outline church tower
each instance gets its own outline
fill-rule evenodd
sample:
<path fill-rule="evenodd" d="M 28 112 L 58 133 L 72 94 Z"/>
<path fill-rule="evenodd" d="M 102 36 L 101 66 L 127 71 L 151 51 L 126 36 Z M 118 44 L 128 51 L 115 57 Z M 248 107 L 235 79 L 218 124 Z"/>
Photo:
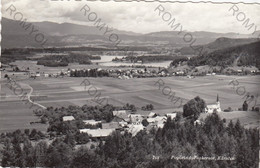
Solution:
<path fill-rule="evenodd" d="M 219 109 L 220 109 L 220 105 L 219 96 L 217 93 L 217 98 L 216 103 Z"/>

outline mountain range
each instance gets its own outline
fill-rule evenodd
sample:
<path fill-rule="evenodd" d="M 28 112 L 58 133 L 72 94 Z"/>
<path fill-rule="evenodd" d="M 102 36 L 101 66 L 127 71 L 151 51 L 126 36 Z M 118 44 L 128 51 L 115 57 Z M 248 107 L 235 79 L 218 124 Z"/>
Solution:
<path fill-rule="evenodd" d="M 26 25 L 31 24 L 35 26 L 40 32 L 44 33 L 46 39 L 48 39 L 46 46 L 54 47 L 57 46 L 93 46 L 97 45 L 110 46 L 112 45 L 108 38 L 103 35 L 103 31 L 100 31 L 97 27 L 93 26 L 80 25 L 71 23 L 60 23 L 48 22 L 27 22 Z M 162 45 L 169 44 L 175 47 L 185 47 L 189 45 L 189 43 L 185 43 L 183 39 L 183 35 L 178 35 L 178 31 L 166 31 L 143 34 L 132 32 L 115 29 L 113 29 L 113 33 L 117 34 L 122 42 L 119 44 L 124 45 L 129 45 L 138 46 L 142 45 L 149 46 Z M 16 47 L 20 48 L 25 47 L 40 47 L 40 45 L 34 41 L 34 36 L 30 35 L 31 28 L 25 30 L 25 27 L 22 27 L 21 22 L 9 19 L 3 17 L 1 22 L 2 26 L 2 48 L 12 48 Z M 207 32 L 202 31 L 198 32 L 186 32 L 191 33 L 196 41 L 196 45 L 201 45 L 213 42 L 218 38 L 222 37 L 231 38 L 253 38 L 252 35 L 232 33 L 221 33 Z"/>

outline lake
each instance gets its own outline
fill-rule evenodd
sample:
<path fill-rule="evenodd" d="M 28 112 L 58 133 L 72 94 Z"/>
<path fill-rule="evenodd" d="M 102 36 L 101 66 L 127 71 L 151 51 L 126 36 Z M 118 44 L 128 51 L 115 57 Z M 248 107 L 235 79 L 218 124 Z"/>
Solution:
<path fill-rule="evenodd" d="M 149 63 L 138 63 L 122 62 L 112 62 L 113 59 L 117 57 L 118 58 L 120 59 L 126 56 L 113 56 L 104 55 L 100 56 L 101 58 L 101 60 L 92 60 L 93 63 L 99 63 L 99 65 L 111 67 L 109 66 L 135 66 L 139 65 L 143 66 L 160 67 L 168 67 L 172 61 L 153 62 Z"/>

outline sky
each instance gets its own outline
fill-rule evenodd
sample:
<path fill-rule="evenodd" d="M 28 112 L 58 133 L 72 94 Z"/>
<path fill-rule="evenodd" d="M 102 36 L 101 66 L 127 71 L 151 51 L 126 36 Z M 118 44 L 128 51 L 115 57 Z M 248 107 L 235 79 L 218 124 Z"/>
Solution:
<path fill-rule="evenodd" d="M 89 21 L 88 16 L 89 12 L 94 12 L 99 20 L 99 18 L 110 27 L 121 30 L 130 31 L 138 33 L 146 33 L 162 31 L 171 31 L 173 30 L 169 24 L 172 19 L 175 18 L 177 23 L 181 24 L 184 30 L 193 32 L 196 31 L 205 31 L 223 33 L 233 32 L 243 34 L 252 34 L 255 30 L 260 30 L 260 4 L 248 4 L 238 3 L 234 8 L 238 10 L 233 16 L 233 10 L 228 10 L 235 4 L 227 3 L 220 4 L 208 3 L 170 3 L 148 2 L 113 2 L 115 1 L 104 2 L 98 1 L 92 2 L 81 0 L 62 1 L 40 0 L 2 0 L 2 16 L 7 18 L 14 19 L 6 9 L 11 5 L 15 6 L 17 12 L 21 12 L 26 19 L 33 22 L 50 21 L 60 23 L 66 22 L 79 24 L 93 26 L 93 22 Z M 243 24 L 246 19 L 249 19 L 249 26 L 252 22 L 255 26 L 248 30 Z M 84 10 L 80 11 L 84 5 L 89 5 L 90 10 L 85 17 L 84 15 Z M 159 10 L 154 10 L 160 5 L 161 12 L 159 15 Z M 244 21 L 238 21 L 237 17 L 242 20 L 244 17 Z M 249 2 L 257 2 L 257 0 L 246 1 Z M 171 19 L 167 21 L 170 17 Z"/>

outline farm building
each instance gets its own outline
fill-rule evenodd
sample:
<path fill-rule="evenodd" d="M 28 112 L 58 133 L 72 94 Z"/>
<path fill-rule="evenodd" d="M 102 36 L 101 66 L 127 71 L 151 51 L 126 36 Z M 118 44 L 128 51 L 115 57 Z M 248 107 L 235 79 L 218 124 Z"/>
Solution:
<path fill-rule="evenodd" d="M 158 115 L 156 113 L 152 112 L 150 112 L 148 116 L 148 117 L 152 118 L 150 117 L 156 117 Z"/>
<path fill-rule="evenodd" d="M 80 129 L 80 131 L 79 129 L 80 133 L 86 133 L 92 137 L 95 138 L 103 138 L 108 136 L 114 131 L 116 130 L 114 129 Z"/>
<path fill-rule="evenodd" d="M 113 111 L 113 116 L 120 116 L 126 114 L 126 110 L 120 110 L 116 111 Z"/>
<path fill-rule="evenodd" d="M 139 114 L 131 114 L 129 115 L 130 121 L 131 123 L 137 125 L 141 124 L 142 120 L 143 120 L 143 116 Z"/>
<path fill-rule="evenodd" d="M 147 118 L 148 123 L 151 124 L 157 124 L 155 125 L 164 124 L 166 122 L 167 118 L 164 116 L 157 116 L 154 118 Z"/>
<path fill-rule="evenodd" d="M 127 129 L 130 134 L 131 132 L 132 136 L 134 136 L 140 131 L 144 129 L 144 126 L 141 124 L 137 125 L 131 124 L 127 125 L 130 127 Z"/>
<path fill-rule="evenodd" d="M 123 121 L 128 122 L 130 121 L 128 114 L 124 113 L 120 113 L 122 114 L 119 114 L 113 117 L 115 118 L 111 121 L 115 122 L 119 122 Z"/>
<path fill-rule="evenodd" d="M 115 129 L 120 127 L 120 126 L 119 122 L 111 122 L 109 123 L 102 123 L 102 129 L 107 129 L 111 128 Z"/>
<path fill-rule="evenodd" d="M 176 118 L 177 113 L 167 113 L 166 116 L 172 119 Z"/>
<path fill-rule="evenodd" d="M 96 125 L 100 123 L 101 123 L 101 121 L 89 120 L 83 120 L 83 122 L 87 125 Z"/>
<path fill-rule="evenodd" d="M 63 121 L 72 121 L 76 119 L 72 116 L 64 116 L 63 119 Z"/>

